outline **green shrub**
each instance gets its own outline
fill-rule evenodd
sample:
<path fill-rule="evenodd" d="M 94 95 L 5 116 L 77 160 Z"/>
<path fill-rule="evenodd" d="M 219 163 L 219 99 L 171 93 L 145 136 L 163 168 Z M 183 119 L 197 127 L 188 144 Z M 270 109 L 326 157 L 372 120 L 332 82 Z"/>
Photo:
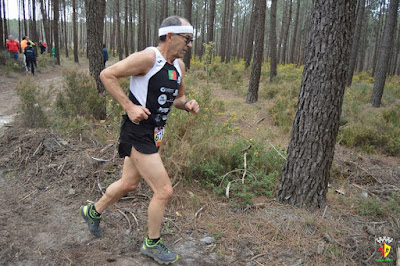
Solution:
<path fill-rule="evenodd" d="M 47 125 L 47 118 L 44 112 L 44 108 L 45 104 L 44 100 L 40 96 L 40 89 L 32 77 L 27 77 L 20 81 L 17 87 L 17 94 L 19 95 L 21 102 L 21 120 L 25 126 L 34 128 L 39 127 L 43 127 Z"/>
<path fill-rule="evenodd" d="M 99 110 L 104 103 L 104 97 L 99 94 L 96 89 L 96 86 L 93 79 L 89 75 L 71 70 L 64 72 L 65 89 L 57 95 L 57 100 L 56 105 L 57 109 L 63 116 L 72 117 L 81 116 L 87 118 L 91 118 L 97 114 Z"/>

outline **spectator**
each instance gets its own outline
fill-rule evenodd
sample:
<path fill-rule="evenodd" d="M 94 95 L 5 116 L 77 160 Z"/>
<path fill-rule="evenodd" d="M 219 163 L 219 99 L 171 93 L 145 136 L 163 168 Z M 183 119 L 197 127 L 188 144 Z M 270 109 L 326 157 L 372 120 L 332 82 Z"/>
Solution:
<path fill-rule="evenodd" d="M 16 41 L 12 35 L 9 35 L 8 40 L 6 44 L 6 47 L 10 54 L 10 57 L 16 59 L 14 60 L 18 60 L 19 54 L 18 54 L 20 47 L 20 45 L 18 41 Z"/>
<path fill-rule="evenodd" d="M 32 46 L 33 43 L 28 41 L 27 45 L 25 48 L 24 53 L 26 60 L 26 65 L 31 71 L 32 75 L 34 75 L 34 69 L 36 65 L 36 53 Z"/>
<path fill-rule="evenodd" d="M 108 52 L 105 44 L 103 44 L 103 57 L 104 67 L 104 69 L 106 65 L 106 61 L 108 61 Z"/>
<path fill-rule="evenodd" d="M 40 47 L 41 53 L 42 55 L 45 51 L 46 53 L 47 47 L 45 42 L 40 42 L 40 46 L 39 44 Z"/>

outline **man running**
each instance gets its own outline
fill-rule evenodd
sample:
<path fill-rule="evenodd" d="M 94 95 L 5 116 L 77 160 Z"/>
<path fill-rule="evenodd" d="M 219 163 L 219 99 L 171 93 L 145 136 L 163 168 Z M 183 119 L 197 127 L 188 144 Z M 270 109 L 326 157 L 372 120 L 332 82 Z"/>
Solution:
<path fill-rule="evenodd" d="M 110 185 L 100 200 L 95 203 L 81 207 L 81 213 L 88 225 L 91 233 L 98 237 L 102 237 L 103 233 L 100 227 L 101 215 L 106 208 L 117 201 L 128 192 L 136 189 L 142 177 L 149 185 L 154 193 L 148 208 L 148 235 L 145 239 L 141 249 L 141 252 L 153 258 L 160 263 L 170 264 L 178 260 L 179 256 L 168 249 L 160 237 L 161 225 L 166 206 L 173 193 L 172 185 L 158 151 L 163 139 L 164 129 L 169 112 L 172 106 L 196 114 L 200 109 L 196 100 L 188 101 L 185 95 L 184 79 L 185 67 L 184 63 L 180 60 L 192 46 L 193 28 L 187 20 L 176 16 L 165 18 L 159 29 L 159 37 L 160 41 L 158 47 L 150 47 L 134 54 L 102 71 L 100 77 L 106 89 L 122 106 L 126 112 L 122 120 L 119 149 L 119 155 L 124 158 L 123 170 L 121 179 Z M 121 88 L 117 79 L 131 76 L 129 98 Z"/>

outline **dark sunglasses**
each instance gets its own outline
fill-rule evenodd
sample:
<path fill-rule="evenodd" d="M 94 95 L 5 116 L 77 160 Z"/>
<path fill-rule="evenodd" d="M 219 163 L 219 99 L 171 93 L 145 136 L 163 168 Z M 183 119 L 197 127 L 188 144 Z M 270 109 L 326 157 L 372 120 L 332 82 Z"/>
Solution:
<path fill-rule="evenodd" d="M 187 45 L 192 42 L 193 42 L 193 38 L 192 40 L 189 36 L 178 34 L 174 34 L 184 38 Z"/>

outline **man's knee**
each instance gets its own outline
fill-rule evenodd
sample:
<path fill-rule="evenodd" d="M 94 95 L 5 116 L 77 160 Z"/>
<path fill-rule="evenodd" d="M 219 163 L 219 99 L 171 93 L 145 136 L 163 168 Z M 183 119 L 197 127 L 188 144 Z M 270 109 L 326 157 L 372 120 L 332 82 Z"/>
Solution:
<path fill-rule="evenodd" d="M 172 197 L 173 193 L 173 189 L 171 185 L 167 185 L 160 189 L 160 190 L 155 192 L 154 196 L 159 199 L 162 200 L 168 200 Z"/>
<path fill-rule="evenodd" d="M 126 193 L 134 190 L 138 187 L 138 183 L 136 182 L 125 182 L 121 180 L 121 189 Z"/>

